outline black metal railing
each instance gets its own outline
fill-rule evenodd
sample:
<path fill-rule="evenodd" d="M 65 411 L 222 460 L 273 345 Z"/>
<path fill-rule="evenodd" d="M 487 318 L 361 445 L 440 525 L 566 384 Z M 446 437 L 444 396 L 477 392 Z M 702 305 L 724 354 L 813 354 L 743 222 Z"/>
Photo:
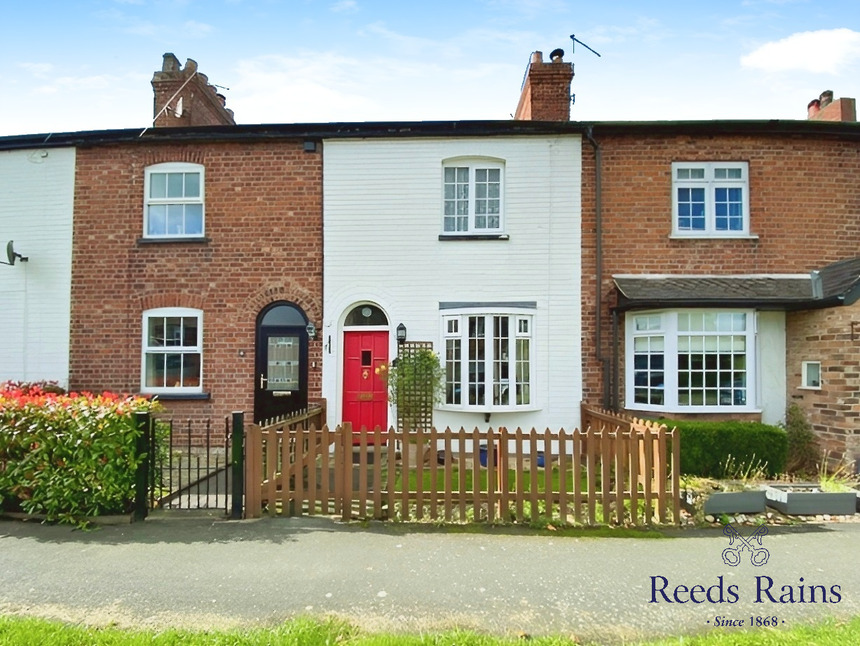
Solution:
<path fill-rule="evenodd" d="M 224 420 L 223 431 L 209 419 L 180 422 L 170 419 L 156 418 L 144 413 L 138 415 L 137 422 L 141 435 L 137 450 L 146 456 L 139 467 L 136 481 L 135 518 L 143 520 L 151 509 L 220 511 L 234 518 L 241 518 L 243 506 L 244 462 L 244 414 L 239 412 Z"/>

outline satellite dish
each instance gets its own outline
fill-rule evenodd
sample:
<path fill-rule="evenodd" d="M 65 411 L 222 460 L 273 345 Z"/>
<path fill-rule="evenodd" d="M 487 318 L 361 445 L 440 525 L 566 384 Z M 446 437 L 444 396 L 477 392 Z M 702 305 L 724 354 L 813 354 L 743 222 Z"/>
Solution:
<path fill-rule="evenodd" d="M 27 262 L 28 258 L 19 253 L 14 251 L 14 241 L 10 240 L 6 246 L 6 254 L 8 262 L 2 263 L 7 265 L 14 266 L 16 259 L 19 259 L 23 262 Z"/>

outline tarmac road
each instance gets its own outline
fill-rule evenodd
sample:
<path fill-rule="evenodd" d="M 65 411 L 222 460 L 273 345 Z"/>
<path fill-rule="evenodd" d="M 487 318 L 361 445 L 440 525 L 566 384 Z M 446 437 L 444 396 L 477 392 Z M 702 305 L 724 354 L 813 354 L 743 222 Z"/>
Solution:
<path fill-rule="evenodd" d="M 748 538 L 755 528 L 739 528 L 740 534 L 754 549 L 768 549 L 767 563 L 754 567 L 749 549 L 737 553 L 740 563 L 733 567 L 722 561 L 730 540 L 718 530 L 674 530 L 670 539 L 569 538 L 548 532 L 536 535 L 496 527 L 480 533 L 449 532 L 439 528 L 381 524 L 345 525 L 327 518 L 271 519 L 238 522 L 188 517 L 182 520 L 150 519 L 142 523 L 105 527 L 89 532 L 31 522 L 0 520 L 0 613 L 43 616 L 77 622 L 154 627 L 177 626 L 207 628 L 274 624 L 299 614 L 336 615 L 369 630 L 417 632 L 461 627 L 499 634 L 560 634 L 601 643 L 722 629 L 724 620 L 749 622 L 774 617 L 781 626 L 833 617 L 860 616 L 860 523 L 774 527 L 759 545 Z"/>

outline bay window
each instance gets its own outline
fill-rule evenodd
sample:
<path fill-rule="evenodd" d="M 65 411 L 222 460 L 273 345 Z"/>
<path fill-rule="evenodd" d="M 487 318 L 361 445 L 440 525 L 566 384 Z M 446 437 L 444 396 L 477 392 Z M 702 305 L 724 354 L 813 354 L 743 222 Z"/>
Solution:
<path fill-rule="evenodd" d="M 754 402 L 755 313 L 751 311 L 686 310 L 627 314 L 627 408 L 664 411 L 714 412 L 752 409 Z"/>
<path fill-rule="evenodd" d="M 532 381 L 532 314 L 501 313 L 475 313 L 447 314 L 443 316 L 443 325 L 445 380 L 445 407 L 488 412 L 495 410 L 514 410 L 533 406 Z"/>

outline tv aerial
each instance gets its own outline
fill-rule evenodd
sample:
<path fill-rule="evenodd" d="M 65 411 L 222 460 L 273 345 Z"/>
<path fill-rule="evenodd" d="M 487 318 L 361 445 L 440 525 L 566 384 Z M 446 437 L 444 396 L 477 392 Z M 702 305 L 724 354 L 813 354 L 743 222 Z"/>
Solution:
<path fill-rule="evenodd" d="M 16 260 L 20 260 L 23 262 L 28 262 L 28 257 L 24 256 L 18 252 L 14 251 L 14 241 L 10 240 L 6 246 L 6 254 L 8 262 L 0 261 L 0 264 L 6 264 L 4 265 L 14 266 Z"/>
<path fill-rule="evenodd" d="M 580 40 L 575 37 L 575 33 L 570 35 L 572 42 L 571 57 L 575 52 L 575 46 L 577 42 L 598 57 L 602 57 L 599 53 L 589 46 Z M 576 95 L 571 93 L 571 103 L 574 104 L 576 99 Z"/>
<path fill-rule="evenodd" d="M 575 53 L 575 47 L 576 43 L 578 43 L 590 51 L 597 56 L 602 57 L 599 53 L 583 42 L 575 37 L 575 34 L 571 34 L 570 37 L 572 41 L 572 49 L 571 54 Z"/>

